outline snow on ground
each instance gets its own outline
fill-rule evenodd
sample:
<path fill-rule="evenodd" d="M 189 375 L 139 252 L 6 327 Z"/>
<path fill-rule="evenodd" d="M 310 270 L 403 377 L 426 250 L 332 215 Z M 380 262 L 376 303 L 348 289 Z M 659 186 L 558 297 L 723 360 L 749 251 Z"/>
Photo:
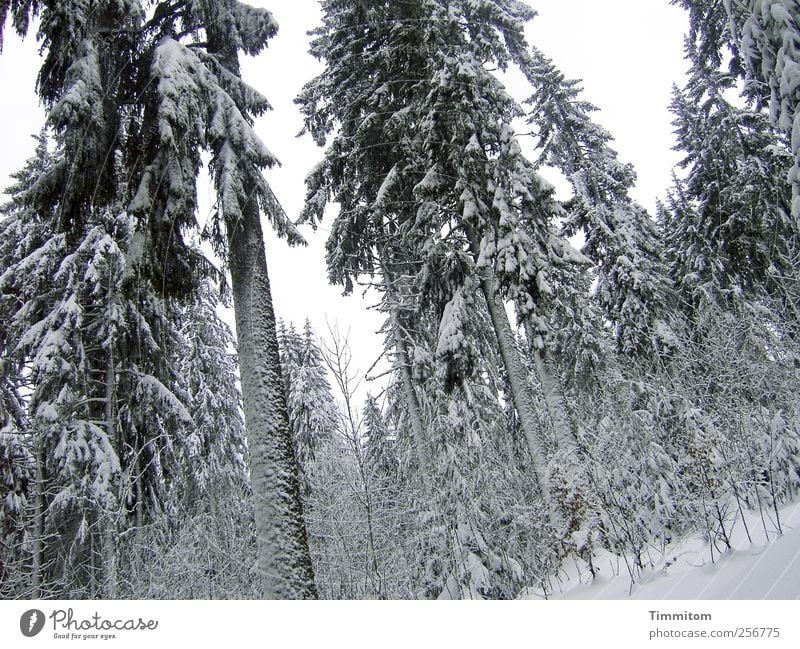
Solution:
<path fill-rule="evenodd" d="M 762 521 L 758 513 L 745 515 L 752 543 L 749 539 L 740 518 L 730 534 L 733 549 L 721 554 L 707 542 L 699 536 L 671 544 L 661 556 L 651 555 L 652 567 L 648 566 L 633 585 L 624 561 L 607 552 L 595 558 L 595 565 L 600 571 L 594 581 L 585 566 L 565 566 L 560 581 L 554 583 L 554 591 L 547 594 L 548 599 L 580 600 L 589 599 L 632 599 L 636 600 L 691 599 L 723 600 L 732 599 L 800 599 L 800 502 L 780 510 L 781 535 L 777 535 L 774 511 Z M 526 599 L 542 599 L 545 595 L 541 591 L 528 593 Z"/>

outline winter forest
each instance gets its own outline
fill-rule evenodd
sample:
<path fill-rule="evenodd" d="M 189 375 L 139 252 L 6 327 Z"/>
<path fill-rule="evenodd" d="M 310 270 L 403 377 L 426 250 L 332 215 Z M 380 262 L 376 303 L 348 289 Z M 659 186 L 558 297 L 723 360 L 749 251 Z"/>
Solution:
<path fill-rule="evenodd" d="M 637 171 L 618 155 L 580 81 L 568 77 L 525 31 L 548 4 L 515 0 L 320 0 L 322 21 L 308 35 L 307 48 L 322 67 L 294 100 L 319 154 L 305 166 L 306 192 L 301 214 L 289 214 L 264 175 L 281 157 L 256 135 L 254 120 L 269 110 L 270 78 L 243 78 L 241 59 L 269 57 L 268 42 L 281 36 L 271 11 L 235 0 L 0 0 L 0 32 L 37 40 L 41 55 L 35 91 L 46 112 L 32 157 L 15 174 L 0 207 L 0 599 L 508 599 L 553 593 L 567 564 L 595 576 L 599 554 L 612 555 L 631 584 L 676 540 L 696 535 L 718 554 L 730 551 L 733 529 L 774 540 L 783 533 L 782 509 L 800 498 L 800 2 L 796 0 L 660 0 L 684 9 L 686 78 L 674 87 L 670 108 L 679 163 L 653 214 L 631 198 Z M 345 325 L 288 321 L 274 308 L 268 275 L 293 272 L 271 265 L 264 227 L 296 246 L 324 231 L 327 280 L 345 294 L 364 293 L 382 319 L 380 363 L 357 368 Z M 201 212 L 201 170 L 210 180 L 213 206 Z M 502 81 L 511 72 L 524 81 L 518 97 Z M 554 177 L 569 189 L 557 196 Z"/>

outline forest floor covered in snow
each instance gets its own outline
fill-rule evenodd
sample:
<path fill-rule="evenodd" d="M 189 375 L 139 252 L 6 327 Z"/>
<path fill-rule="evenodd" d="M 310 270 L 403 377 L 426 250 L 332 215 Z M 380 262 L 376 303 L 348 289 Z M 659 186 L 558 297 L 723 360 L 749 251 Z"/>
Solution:
<path fill-rule="evenodd" d="M 719 552 L 720 541 L 713 547 L 708 539 L 695 536 L 671 543 L 663 553 L 651 552 L 648 564 L 633 584 L 624 559 L 607 552 L 598 553 L 593 562 L 598 573 L 593 579 L 586 565 L 565 565 L 551 592 L 529 591 L 524 599 L 632 599 L 636 600 L 695 599 L 721 600 L 734 599 L 800 599 L 800 502 L 780 510 L 780 524 L 783 534 L 778 535 L 774 511 L 764 514 L 764 522 L 758 512 L 745 515 L 749 537 L 740 517 L 729 533 L 732 549 Z"/>

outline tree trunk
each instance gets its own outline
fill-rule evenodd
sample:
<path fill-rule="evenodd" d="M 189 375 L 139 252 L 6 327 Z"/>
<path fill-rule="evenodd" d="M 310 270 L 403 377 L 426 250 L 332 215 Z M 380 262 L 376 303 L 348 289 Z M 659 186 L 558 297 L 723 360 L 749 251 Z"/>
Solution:
<path fill-rule="evenodd" d="M 140 535 L 144 524 L 144 489 L 143 485 L 144 475 L 144 467 L 142 461 L 143 446 L 140 433 L 137 431 L 135 435 L 134 446 L 135 457 L 134 466 L 134 485 L 136 501 L 135 499 L 135 521 L 136 535 Z"/>
<path fill-rule="evenodd" d="M 36 474 L 34 526 L 32 544 L 32 599 L 43 599 L 42 584 L 42 575 L 43 567 L 42 562 L 45 509 L 44 484 L 44 473 L 41 446 L 38 442 L 35 449 Z"/>
<path fill-rule="evenodd" d="M 97 558 L 98 553 L 96 539 L 97 534 L 91 530 L 88 535 L 88 588 L 90 599 L 97 599 L 97 575 L 99 571 Z M 98 521 L 89 511 L 86 515 L 88 522 L 88 526 L 90 530 L 94 529 Z"/>
<path fill-rule="evenodd" d="M 551 372 L 544 350 L 540 349 L 532 349 L 535 371 L 541 386 L 558 449 L 571 453 L 575 453 L 577 436 L 572 424 L 561 388 Z M 533 341 L 534 335 L 527 324 L 526 329 L 529 341 Z"/>
<path fill-rule="evenodd" d="M 104 599 L 117 599 L 117 583 L 118 577 L 116 555 L 116 533 L 112 520 L 106 520 L 105 524 L 104 537 L 102 542 L 104 550 L 103 565 L 104 563 L 104 578 L 105 586 Z"/>
<path fill-rule="evenodd" d="M 105 599 L 117 599 L 116 530 L 113 512 L 106 512 L 105 517 L 102 543 L 104 554 L 103 561 L 104 567 Z M 115 417 L 114 406 L 116 377 L 115 360 L 113 350 L 109 354 L 108 364 L 106 370 L 105 399 L 105 419 L 106 431 L 109 441 L 113 446 L 117 454 L 121 457 L 121 445 L 115 432 Z"/>
<path fill-rule="evenodd" d="M 305 599 L 317 597 L 307 540 L 298 480 L 298 470 L 294 452 L 279 361 L 277 337 L 259 210 L 253 199 L 244 205 L 242 223 L 228 223 L 229 261 L 232 283 L 241 381 L 246 427 L 251 459 L 252 491 L 258 543 L 258 565 L 261 578 L 261 593 L 263 598 Z"/>
<path fill-rule="evenodd" d="M 393 278 L 384 267 L 384 283 L 386 290 L 389 307 L 390 321 L 394 342 L 397 368 L 400 372 L 401 382 L 404 398 L 414 438 L 419 467 L 421 469 L 428 463 L 426 435 L 421 413 L 421 407 L 416 392 L 411 371 L 411 365 L 407 346 L 403 331 Z"/>
<path fill-rule="evenodd" d="M 544 445 L 540 437 L 534 413 L 533 399 L 526 374 L 505 308 L 500 298 L 492 269 L 482 266 L 478 271 L 481 286 L 495 333 L 499 349 L 507 375 L 513 403 L 533 461 L 533 468 L 540 491 L 546 503 L 550 505 L 552 501 Z"/>

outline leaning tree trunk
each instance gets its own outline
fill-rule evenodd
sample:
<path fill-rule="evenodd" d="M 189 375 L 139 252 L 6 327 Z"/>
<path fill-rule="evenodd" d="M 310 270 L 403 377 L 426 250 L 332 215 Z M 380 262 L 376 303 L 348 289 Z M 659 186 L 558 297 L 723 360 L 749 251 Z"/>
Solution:
<path fill-rule="evenodd" d="M 534 349 L 531 344 L 531 352 L 533 357 L 535 373 L 539 380 L 555 438 L 557 448 L 560 453 L 558 460 L 564 472 L 562 479 L 567 482 L 567 489 L 571 488 L 569 483 L 574 481 L 578 473 L 585 473 L 584 462 L 579 452 L 577 430 L 568 410 L 561 386 L 557 378 L 553 376 L 548 361 L 547 355 L 544 349 Z M 582 507 L 565 509 L 562 505 L 561 512 L 570 520 L 570 524 L 583 525 L 577 517 L 581 516 Z M 531 327 L 526 324 L 526 330 L 530 343 L 535 337 Z"/>
<path fill-rule="evenodd" d="M 531 392 L 517 346 L 514 334 L 504 307 L 497 292 L 497 287 L 491 269 L 484 267 L 479 270 L 480 284 L 487 306 L 508 380 L 513 403 L 530 452 L 537 481 L 543 497 L 549 505 L 551 498 L 551 492 L 548 475 L 545 450 L 537 429 Z"/>
<path fill-rule="evenodd" d="M 552 493 L 549 482 L 545 448 L 538 429 L 534 412 L 533 397 L 516 342 L 504 305 L 500 297 L 499 290 L 493 270 L 486 266 L 478 266 L 477 272 L 498 345 L 500 353 L 507 376 L 513 404 L 515 409 L 531 455 L 536 480 L 543 498 L 548 507 L 552 507 Z M 479 257 L 480 244 L 477 233 L 471 228 L 467 228 L 467 234 L 472 254 L 476 261 Z"/>
<path fill-rule="evenodd" d="M 577 449 L 576 444 L 577 434 L 567 409 L 566 402 L 561 387 L 551 371 L 545 350 L 531 348 L 536 376 L 539 380 L 558 449 L 574 455 Z M 534 336 L 530 326 L 526 324 L 526 330 L 529 342 L 534 340 Z"/>
<path fill-rule="evenodd" d="M 305 529 L 296 463 L 279 360 L 275 318 L 267 270 L 265 250 L 259 210 L 254 200 L 248 200 L 243 210 L 242 223 L 228 224 L 229 255 L 245 421 L 250 452 L 253 500 L 257 537 L 258 565 L 261 578 L 261 596 L 268 599 L 281 598 L 297 599 L 316 598 L 316 591 Z"/>

